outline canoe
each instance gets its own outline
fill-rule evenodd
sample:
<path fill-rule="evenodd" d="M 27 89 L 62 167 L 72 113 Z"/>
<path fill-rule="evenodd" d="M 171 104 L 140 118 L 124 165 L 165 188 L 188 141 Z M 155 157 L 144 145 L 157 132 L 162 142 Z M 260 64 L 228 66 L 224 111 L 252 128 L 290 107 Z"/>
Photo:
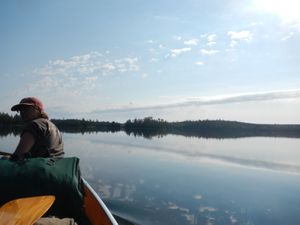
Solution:
<path fill-rule="evenodd" d="M 51 214 L 51 217 L 47 216 L 40 219 L 39 218 L 43 216 L 55 201 L 56 199 L 54 195 L 46 195 L 42 196 L 25 197 L 9 201 L 0 207 L 0 225 L 15 225 L 20 224 L 25 225 L 58 224 L 73 224 L 74 219 L 69 218 L 59 219 L 56 214 Z M 79 225 L 83 224 L 87 225 L 118 225 L 116 221 L 113 216 L 104 203 L 97 194 L 88 183 L 86 180 L 82 179 L 83 191 L 83 205 L 81 215 L 81 219 Z M 73 217 L 77 217 L 74 214 Z"/>
<path fill-rule="evenodd" d="M 2 223 L 1 218 L 6 218 L 5 216 L 13 215 L 18 216 L 19 212 L 17 207 L 10 207 L 10 205 L 17 205 L 22 204 L 24 206 L 21 215 L 30 214 L 28 211 L 32 211 L 32 217 L 37 211 L 28 209 L 30 207 L 34 208 L 36 205 L 35 201 L 39 202 L 40 197 L 45 197 L 48 202 L 47 196 L 54 199 L 50 206 L 42 214 L 45 220 L 51 220 L 53 215 L 55 220 L 60 220 L 57 218 L 73 218 L 79 225 L 83 224 L 94 225 L 118 225 L 115 219 L 102 200 L 85 179 L 80 176 L 79 159 L 75 157 L 67 158 L 30 158 L 19 161 L 3 160 L 0 159 L 0 183 L 0 225 L 8 225 Z M 8 203 L 8 207 L 1 208 Z M 40 200 L 42 205 L 44 200 Z M 20 225 L 25 223 L 16 223 Z M 29 204 L 32 200 L 33 204 Z"/>
<path fill-rule="evenodd" d="M 88 183 L 85 179 L 82 178 L 83 183 L 84 197 L 84 212 L 86 215 L 91 224 L 92 225 L 118 225 L 118 224 L 111 213 L 98 195 Z"/>

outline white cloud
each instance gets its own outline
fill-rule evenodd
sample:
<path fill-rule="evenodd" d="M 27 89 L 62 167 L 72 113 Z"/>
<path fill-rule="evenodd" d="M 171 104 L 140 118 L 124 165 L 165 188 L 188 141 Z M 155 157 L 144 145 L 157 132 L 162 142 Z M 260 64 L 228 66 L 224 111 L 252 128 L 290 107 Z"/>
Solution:
<path fill-rule="evenodd" d="M 194 222 L 198 221 L 195 219 L 195 215 L 193 214 L 183 214 L 183 215 L 189 223 L 190 224 L 197 224 Z"/>
<path fill-rule="evenodd" d="M 158 62 L 160 60 L 158 58 L 152 57 L 150 60 L 150 62 Z"/>
<path fill-rule="evenodd" d="M 92 77 L 88 77 L 84 78 L 88 81 L 89 81 L 93 82 L 97 80 L 99 78 L 96 76 L 90 76 Z"/>
<path fill-rule="evenodd" d="M 71 61 L 75 62 L 82 63 L 88 62 L 93 56 L 101 56 L 103 55 L 96 52 L 94 52 L 92 53 L 78 56 L 74 56 L 70 58 L 72 59 L 69 61 L 73 62 Z"/>
<path fill-rule="evenodd" d="M 227 33 L 228 35 L 231 39 L 231 40 L 242 41 L 251 41 L 251 40 L 253 36 L 253 35 L 250 31 L 246 30 L 241 30 L 243 31 L 230 31 Z"/>
<path fill-rule="evenodd" d="M 144 73 L 140 76 L 144 79 L 148 77 L 148 74 L 146 73 Z"/>
<path fill-rule="evenodd" d="M 138 62 L 138 58 L 137 57 L 133 58 L 128 57 L 123 60 L 127 61 L 129 64 L 129 65 L 134 67 L 134 69 L 138 69 L 137 65 L 135 64 Z"/>
<path fill-rule="evenodd" d="M 41 89 L 54 88 L 55 88 L 59 86 L 59 81 L 50 76 L 45 76 L 47 77 L 43 77 L 45 78 L 37 82 L 37 86 L 39 86 L 43 88 Z M 71 81 L 72 83 L 72 80 Z"/>
<path fill-rule="evenodd" d="M 237 44 L 238 42 L 235 40 L 231 40 L 230 45 L 229 43 L 230 48 L 234 48 Z"/>
<path fill-rule="evenodd" d="M 127 71 L 137 71 L 139 70 L 138 59 L 137 57 L 133 58 L 129 57 L 126 57 L 126 58 L 115 60 L 116 66 L 118 67 L 122 66 L 120 67 L 125 67 L 129 70 Z"/>
<path fill-rule="evenodd" d="M 213 55 L 218 53 L 220 51 L 218 50 L 213 50 L 201 49 L 201 53 L 204 55 Z"/>
<path fill-rule="evenodd" d="M 231 48 L 235 47 L 238 43 L 239 42 L 246 41 L 244 42 L 249 42 L 251 41 L 253 37 L 253 33 L 249 32 L 251 31 L 245 30 L 241 30 L 243 31 L 230 31 L 227 33 L 231 40 L 230 45 Z"/>
<path fill-rule="evenodd" d="M 191 48 L 190 47 L 186 47 L 184 48 L 177 49 L 173 49 L 169 50 L 171 51 L 171 56 L 174 57 L 175 57 L 183 53 L 190 52 L 191 50 Z"/>
<path fill-rule="evenodd" d="M 293 37 L 294 36 L 294 32 L 289 32 L 289 34 L 281 39 L 281 41 L 285 41 Z"/>
<path fill-rule="evenodd" d="M 216 40 L 217 36 L 216 34 L 210 34 L 212 35 L 208 35 L 207 38 L 207 45 L 210 46 L 215 45 L 216 44 Z"/>
<path fill-rule="evenodd" d="M 197 46 L 198 44 L 198 42 L 199 40 L 195 38 L 193 39 L 189 39 L 191 40 L 184 41 L 184 45 L 192 45 Z"/>
<path fill-rule="evenodd" d="M 162 44 L 155 44 L 157 45 L 153 46 L 149 49 L 149 53 L 152 55 L 153 55 L 157 56 L 161 54 L 164 49 L 166 49 L 166 47 Z"/>
<path fill-rule="evenodd" d="M 205 211 L 209 212 L 213 212 L 217 211 L 217 209 L 209 206 L 202 206 L 199 208 L 199 212 L 207 212 Z"/>
<path fill-rule="evenodd" d="M 200 61 L 198 61 L 194 64 L 201 66 L 204 65 L 204 62 Z"/>
<path fill-rule="evenodd" d="M 182 39 L 182 37 L 180 36 L 175 36 L 177 35 L 173 36 L 174 39 L 178 41 L 181 41 Z"/>
<path fill-rule="evenodd" d="M 85 77 L 84 81 L 81 83 L 82 86 L 89 89 L 94 88 L 96 86 L 96 82 L 98 79 L 98 77 L 96 76 L 93 76 L 89 77 Z"/>
<path fill-rule="evenodd" d="M 110 76 L 122 74 L 129 72 L 134 72 L 139 70 L 139 63 L 137 57 L 127 57 L 116 59 L 109 59 L 99 52 L 89 52 L 91 53 L 71 57 L 68 59 L 62 59 L 50 60 L 49 63 L 42 67 L 34 69 L 33 72 L 35 82 L 28 85 L 25 89 L 33 91 L 37 89 L 44 93 L 53 92 L 60 93 L 64 96 L 62 89 L 76 95 L 82 92 L 90 91 L 97 86 L 101 86 L 101 81 L 99 78 L 102 76 Z"/>
<path fill-rule="evenodd" d="M 161 44 L 159 44 L 159 49 L 164 49 L 165 47 Z"/>
<path fill-rule="evenodd" d="M 196 102 L 200 104 L 218 104 L 231 103 L 238 102 L 259 101 L 277 100 L 281 99 L 300 98 L 300 89 L 295 89 L 297 90 L 284 90 L 265 92 L 242 93 L 226 95 L 221 95 L 205 97 L 195 97 L 187 99 L 192 101 L 191 102 Z"/>
<path fill-rule="evenodd" d="M 179 205 L 178 207 L 175 203 L 169 202 L 168 203 L 168 209 L 170 209 L 174 210 L 179 209 Z"/>
<path fill-rule="evenodd" d="M 248 102 L 267 101 L 285 100 L 294 99 L 300 99 L 300 88 L 295 90 L 284 90 L 265 92 L 242 93 L 225 95 L 210 96 L 192 97 L 186 98 L 183 100 L 170 104 L 150 105 L 146 106 L 124 107 L 115 108 L 99 110 L 95 111 L 95 113 L 118 112 L 142 111 L 151 110 L 171 109 L 173 108 L 195 106 L 208 105 L 212 105 L 227 104 Z"/>
<path fill-rule="evenodd" d="M 67 77 L 72 76 L 77 76 L 77 77 L 97 74 L 97 76 L 102 75 L 115 74 L 118 72 L 135 71 L 139 70 L 138 59 L 137 57 L 126 57 L 119 59 L 113 60 L 109 60 L 104 57 L 103 54 L 96 52 L 92 52 L 84 55 L 74 56 L 69 59 L 50 60 L 48 64 L 41 68 L 37 68 L 32 72 L 37 75 L 50 76 L 63 76 Z"/>
<path fill-rule="evenodd" d="M 231 215 L 230 215 L 229 219 L 230 219 L 231 224 L 236 224 L 238 221 L 235 216 Z"/>
<path fill-rule="evenodd" d="M 193 198 L 197 200 L 199 200 L 203 199 L 203 196 L 201 195 L 194 195 Z"/>
<path fill-rule="evenodd" d="M 104 64 L 100 67 L 104 70 L 103 71 L 109 72 L 114 70 L 117 68 L 111 63 L 105 63 L 107 64 Z"/>
<path fill-rule="evenodd" d="M 208 47 L 209 46 L 216 45 L 216 42 L 214 41 L 210 41 L 212 42 L 207 42 Z"/>
<path fill-rule="evenodd" d="M 208 42 L 215 41 L 217 36 L 216 34 L 212 34 L 207 37 Z"/>

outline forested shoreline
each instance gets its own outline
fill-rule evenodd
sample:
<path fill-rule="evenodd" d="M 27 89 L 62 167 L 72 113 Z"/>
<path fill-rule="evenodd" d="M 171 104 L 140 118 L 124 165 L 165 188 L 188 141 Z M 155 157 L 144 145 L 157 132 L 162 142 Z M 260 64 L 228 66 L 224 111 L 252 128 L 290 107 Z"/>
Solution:
<path fill-rule="evenodd" d="M 169 122 L 162 119 L 155 119 L 151 117 L 147 117 L 142 119 L 138 119 L 128 120 L 124 123 L 81 119 L 54 119 L 50 120 L 63 132 L 74 133 L 99 132 L 117 132 L 124 131 L 127 135 L 141 136 L 148 138 L 156 136 L 160 137 L 169 134 L 181 135 L 189 137 L 220 138 L 227 138 L 250 137 L 260 136 L 273 137 L 289 137 L 300 138 L 300 124 L 260 124 L 221 120 L 201 120 L 193 121 Z M 5 113 L 0 113 L 0 135 L 6 135 L 10 133 L 18 134 L 21 130 L 23 125 L 20 116 L 16 115 L 12 116 Z"/>

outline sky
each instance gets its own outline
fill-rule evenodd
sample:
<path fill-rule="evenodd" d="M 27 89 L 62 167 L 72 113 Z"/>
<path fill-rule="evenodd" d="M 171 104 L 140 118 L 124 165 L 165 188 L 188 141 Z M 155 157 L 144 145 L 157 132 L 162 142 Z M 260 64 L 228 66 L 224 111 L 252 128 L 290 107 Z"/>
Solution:
<path fill-rule="evenodd" d="M 41 99 L 50 118 L 83 118 L 104 121 L 113 121 L 124 122 L 129 119 L 149 117 L 160 118 L 169 121 L 219 119 L 258 123 L 300 124 L 300 2 L 296 0 L 157 0 L 150 1 L 136 0 L 54 0 L 50 1 L 44 0 L 1 0 L 0 5 L 0 111 L 14 115 L 9 109 L 24 97 L 33 96 Z"/>

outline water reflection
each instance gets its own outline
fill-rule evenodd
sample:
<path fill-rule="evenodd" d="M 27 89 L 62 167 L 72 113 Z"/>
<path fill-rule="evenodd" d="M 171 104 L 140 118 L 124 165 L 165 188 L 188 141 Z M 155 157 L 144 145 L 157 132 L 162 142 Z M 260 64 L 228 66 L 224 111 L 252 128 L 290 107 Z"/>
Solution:
<path fill-rule="evenodd" d="M 1 127 L 0 132 L 0 137 L 5 137 L 10 135 L 19 136 L 21 131 L 20 129 L 13 129 L 9 128 Z"/>
<path fill-rule="evenodd" d="M 165 177 L 160 177 L 162 180 L 160 184 L 151 185 L 146 175 L 144 181 L 133 184 L 109 183 L 109 180 L 103 180 L 94 184 L 100 194 L 114 211 L 118 215 L 131 221 L 138 224 L 241 224 L 282 224 L 274 222 L 272 218 L 280 216 L 286 217 L 286 224 L 296 224 L 293 222 L 300 222 L 295 209 L 289 212 L 290 208 L 295 206 L 299 211 L 299 198 L 297 194 L 299 190 L 293 189 L 295 199 L 289 198 L 276 202 L 280 198 L 286 198 L 280 189 L 286 187 L 282 185 L 274 190 L 269 185 L 269 181 L 264 182 L 260 179 L 257 180 L 264 184 L 257 187 L 251 187 L 251 183 L 239 184 L 240 188 L 235 188 L 236 182 L 229 185 L 227 182 L 223 183 L 222 178 L 212 174 L 212 184 L 207 185 L 208 180 L 204 176 L 201 183 L 190 180 L 184 189 L 180 180 L 175 183 L 172 176 L 169 181 L 172 185 L 168 185 Z M 198 194 L 193 194 L 193 187 L 199 190 Z M 224 173 L 225 178 L 228 178 L 228 174 Z M 221 182 L 214 184 L 219 179 Z M 244 187 L 250 184 L 250 188 Z M 207 187 L 201 188 L 202 184 Z M 269 186 L 266 190 L 265 184 Z M 225 186 L 219 189 L 218 186 Z M 157 222 L 153 221 L 154 217 Z M 145 187 L 146 184 L 150 186 Z"/>
<path fill-rule="evenodd" d="M 212 127 L 201 127 L 201 125 L 196 129 L 189 127 L 182 129 L 163 129 L 155 128 L 149 129 L 145 128 L 143 129 L 134 127 L 130 129 L 126 128 L 121 128 L 121 125 L 119 123 L 116 128 L 113 122 L 112 125 L 103 125 L 104 127 L 95 128 L 91 129 L 81 127 L 77 127 L 61 126 L 57 119 L 54 123 L 58 125 L 60 131 L 67 133 L 82 134 L 82 135 L 87 134 L 87 135 L 95 133 L 113 133 L 111 134 L 122 132 L 126 133 L 129 136 L 138 137 L 142 137 L 146 139 L 163 138 L 169 135 L 178 135 L 186 137 L 206 138 L 207 139 L 212 138 L 216 139 L 220 139 L 254 137 L 279 137 L 300 138 L 300 132 L 299 134 L 300 126 L 298 125 L 262 125 L 256 124 L 250 125 L 243 127 L 233 127 L 225 123 L 234 124 L 239 122 L 234 122 L 224 121 L 224 127 L 220 126 Z M 18 126 L 5 127 L 1 126 L 0 129 L 0 136 L 6 136 L 13 132 L 14 135 L 18 135 L 22 132 L 22 127 Z M 105 124 L 111 124 L 108 122 L 101 122 Z M 218 123 L 218 121 L 210 122 L 214 123 Z M 256 126 L 261 128 L 258 129 L 257 130 Z"/>
<path fill-rule="evenodd" d="M 162 225 L 166 224 L 183 225 L 187 224 L 224 225 L 240 224 L 289 225 L 300 224 L 300 178 L 300 153 L 298 149 L 300 145 L 300 139 L 278 138 L 251 138 L 219 140 L 215 139 L 187 138 L 181 136 L 171 135 L 161 138 L 146 139 L 129 136 L 120 132 L 115 134 L 105 133 L 94 133 L 86 135 L 64 133 L 65 147 L 67 156 L 76 156 L 80 158 L 80 163 L 83 175 L 102 198 L 116 216 L 124 218 L 134 224 L 151 225 L 155 224 Z M 11 136 L 1 139 L 1 145 L 8 146 L 13 144 L 18 138 Z"/>
<path fill-rule="evenodd" d="M 200 160 L 208 160 L 218 164 L 223 163 L 257 169 L 264 169 L 284 172 L 300 174 L 300 153 L 297 148 L 300 144 L 300 140 L 296 139 L 281 139 L 281 140 L 269 138 L 250 138 L 238 139 L 227 141 L 209 141 L 205 139 L 191 139 L 181 138 L 178 136 L 169 136 L 164 139 L 168 141 L 162 141 L 158 139 L 146 142 L 145 140 L 141 139 L 119 138 L 118 139 L 102 138 L 99 135 L 98 138 L 89 140 L 92 144 L 99 145 L 98 148 L 111 148 L 111 146 L 122 149 L 127 149 L 129 153 L 136 150 L 139 151 L 143 150 L 161 153 L 161 152 L 179 155 L 193 161 Z M 260 141 L 261 143 L 260 149 L 255 149 L 255 143 Z M 280 150 L 278 150 L 278 146 L 271 146 L 273 145 L 279 145 Z M 78 143 L 79 146 L 84 144 L 83 143 Z M 179 144 L 175 142 L 184 142 Z"/>
<path fill-rule="evenodd" d="M 291 172 L 298 173 L 300 156 L 298 150 L 299 142 L 291 139 L 243 139 L 222 141 L 218 140 L 194 139 L 187 139 L 176 136 L 168 136 L 162 139 L 156 139 L 148 140 L 121 135 L 117 136 L 94 134 L 79 140 L 77 136 L 68 136 L 69 140 L 66 144 L 73 147 L 85 146 L 75 154 L 81 155 L 84 174 L 92 185 L 104 199 L 114 213 L 137 224 L 225 224 L 273 224 L 296 224 L 300 222 L 298 214 L 300 198 L 300 191 L 299 176 L 290 174 Z M 263 154 L 261 149 L 265 150 Z M 277 171 L 281 173 L 272 172 Z"/>

